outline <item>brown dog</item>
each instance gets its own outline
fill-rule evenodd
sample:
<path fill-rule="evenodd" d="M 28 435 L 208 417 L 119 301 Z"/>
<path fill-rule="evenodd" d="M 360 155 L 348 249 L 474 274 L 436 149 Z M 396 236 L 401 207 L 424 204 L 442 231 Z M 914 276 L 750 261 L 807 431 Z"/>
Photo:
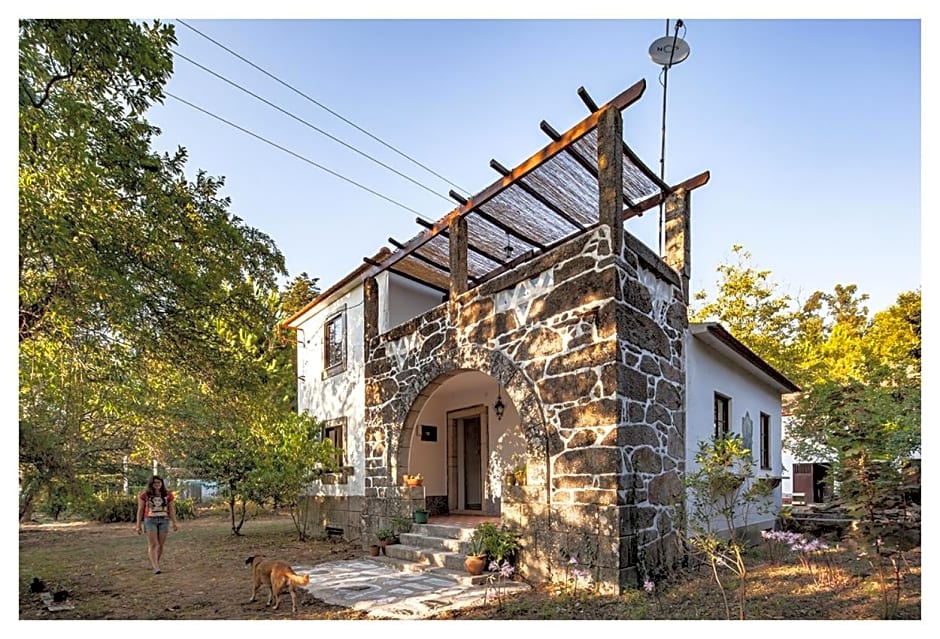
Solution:
<path fill-rule="evenodd" d="M 255 555 L 247 558 L 245 563 L 251 566 L 253 575 L 253 584 L 251 597 L 248 602 L 253 602 L 259 587 L 266 584 L 270 591 L 266 607 L 274 601 L 273 610 L 278 609 L 281 591 L 286 587 L 290 595 L 292 604 L 292 612 L 297 613 L 295 585 L 303 586 L 309 584 L 309 575 L 297 575 L 286 562 L 268 559 L 261 555 Z"/>

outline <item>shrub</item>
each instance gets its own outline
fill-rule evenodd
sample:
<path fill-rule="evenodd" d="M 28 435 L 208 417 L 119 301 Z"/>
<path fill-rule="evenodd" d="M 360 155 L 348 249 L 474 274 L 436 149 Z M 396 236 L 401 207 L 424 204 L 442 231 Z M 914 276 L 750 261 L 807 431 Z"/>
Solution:
<path fill-rule="evenodd" d="M 137 500 L 135 495 L 126 495 L 115 493 L 98 493 L 93 498 L 86 501 L 81 508 L 81 514 L 89 519 L 103 523 L 126 522 L 136 522 Z"/>

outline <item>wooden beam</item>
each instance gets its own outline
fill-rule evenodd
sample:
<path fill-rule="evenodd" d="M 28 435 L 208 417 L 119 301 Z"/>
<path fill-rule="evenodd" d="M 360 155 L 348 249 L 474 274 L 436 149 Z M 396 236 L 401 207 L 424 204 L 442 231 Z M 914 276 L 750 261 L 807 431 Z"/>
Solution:
<path fill-rule="evenodd" d="M 645 211 L 656 206 L 665 201 L 668 194 L 674 191 L 682 189 L 690 191 L 705 185 L 710 180 L 710 172 L 706 171 L 697 175 L 669 188 L 668 193 L 661 193 L 655 194 L 631 206 L 624 207 L 624 220 L 640 215 Z"/>
<path fill-rule="evenodd" d="M 599 174 L 595 165 L 582 155 L 579 151 L 572 147 L 570 147 L 565 151 L 596 179 L 598 179 Z M 540 129 L 550 137 L 554 139 L 560 135 L 553 127 L 543 120 L 540 124 Z M 628 204 L 632 202 L 628 194 L 624 191 L 623 196 L 624 201 Z"/>
<path fill-rule="evenodd" d="M 525 235 L 491 215 L 479 209 L 473 212 L 486 221 L 507 233 L 511 236 L 544 251 L 546 247 L 546 245 Z"/>
<path fill-rule="evenodd" d="M 468 249 L 485 258 L 498 264 L 505 265 L 506 261 L 503 259 L 491 254 L 487 251 L 474 245 L 468 241 Z M 425 227 L 426 228 L 430 228 L 434 225 L 421 218 L 416 218 L 416 222 Z M 442 230 L 440 234 L 449 239 L 450 235 L 449 230 Z"/>
<path fill-rule="evenodd" d="M 448 266 L 443 265 L 413 250 L 410 254 L 411 256 L 428 265 L 438 269 L 448 274 L 449 278 L 452 274 Z M 406 245 L 398 241 L 391 237 L 389 237 L 388 242 L 397 248 L 404 248 Z M 469 276 L 471 280 L 475 280 L 475 276 Z"/>
<path fill-rule="evenodd" d="M 579 96 L 585 104 L 591 113 L 597 112 L 599 108 L 596 104 L 583 86 L 576 90 Z"/>
<path fill-rule="evenodd" d="M 558 206 L 551 202 L 535 189 L 522 179 L 517 181 L 516 186 L 520 188 L 540 203 L 573 226 L 580 230 L 584 230 L 585 226 L 580 222 L 565 212 Z M 490 160 L 490 167 L 505 176 L 509 174 L 509 170 L 494 159 Z"/>
<path fill-rule="evenodd" d="M 425 243 L 451 224 L 454 219 L 481 206 L 511 186 L 518 180 L 535 170 L 544 163 L 587 134 L 596 127 L 601 111 L 591 114 L 568 130 L 559 140 L 551 143 L 516 167 L 510 175 L 492 184 L 459 208 L 455 209 L 435 223 L 433 227 L 408 242 L 403 249 L 391 255 L 383 261 L 383 268 L 391 266 L 411 252 Z M 604 106 L 622 110 L 639 99 L 644 93 L 646 86 L 645 80 L 640 80 L 610 101 Z M 374 267 L 364 275 L 371 276 L 381 269 Z"/>
<path fill-rule="evenodd" d="M 427 287 L 438 291 L 444 294 L 448 294 L 448 290 L 437 285 L 426 281 L 422 279 L 393 267 L 383 267 L 383 263 L 364 256 L 363 261 L 370 266 L 389 271 L 404 278 Z"/>

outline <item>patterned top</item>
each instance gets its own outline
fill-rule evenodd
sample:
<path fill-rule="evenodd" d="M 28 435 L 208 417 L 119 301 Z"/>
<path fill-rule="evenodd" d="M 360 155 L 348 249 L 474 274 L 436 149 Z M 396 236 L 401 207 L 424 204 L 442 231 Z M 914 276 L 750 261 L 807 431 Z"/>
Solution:
<path fill-rule="evenodd" d="M 166 502 L 159 494 L 150 498 L 146 490 L 137 495 L 140 501 L 144 501 L 145 505 L 144 517 L 166 517 L 169 515 L 168 510 L 169 504 L 174 500 L 175 496 L 171 491 L 167 491 L 167 495 Z"/>

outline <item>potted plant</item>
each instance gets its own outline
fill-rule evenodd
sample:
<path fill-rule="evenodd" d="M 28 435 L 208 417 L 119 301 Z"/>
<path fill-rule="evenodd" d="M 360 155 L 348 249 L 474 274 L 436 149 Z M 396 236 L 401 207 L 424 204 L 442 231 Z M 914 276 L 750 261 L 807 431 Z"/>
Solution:
<path fill-rule="evenodd" d="M 403 480 L 405 485 L 409 487 L 415 487 L 423 485 L 423 477 L 421 473 L 418 473 L 414 475 L 409 475 L 407 474 L 403 475 Z"/>
<path fill-rule="evenodd" d="M 369 546 L 369 550 L 370 556 L 378 556 L 380 553 L 380 548 L 378 544 L 373 544 Z"/>
<path fill-rule="evenodd" d="M 426 508 L 419 505 L 414 511 L 414 522 L 420 524 L 425 524 L 428 522 L 428 518 L 429 514 Z"/>
<path fill-rule="evenodd" d="M 476 526 L 473 536 L 479 538 L 483 552 L 490 559 L 500 563 L 504 560 L 508 560 L 512 565 L 515 561 L 516 555 L 522 546 L 519 541 L 520 533 L 501 527 L 491 522 L 484 522 Z"/>
<path fill-rule="evenodd" d="M 478 527 L 472 534 L 469 540 L 467 553 L 464 564 L 469 574 L 476 576 L 482 574 L 486 564 L 487 557 L 484 546 L 483 533 Z"/>

